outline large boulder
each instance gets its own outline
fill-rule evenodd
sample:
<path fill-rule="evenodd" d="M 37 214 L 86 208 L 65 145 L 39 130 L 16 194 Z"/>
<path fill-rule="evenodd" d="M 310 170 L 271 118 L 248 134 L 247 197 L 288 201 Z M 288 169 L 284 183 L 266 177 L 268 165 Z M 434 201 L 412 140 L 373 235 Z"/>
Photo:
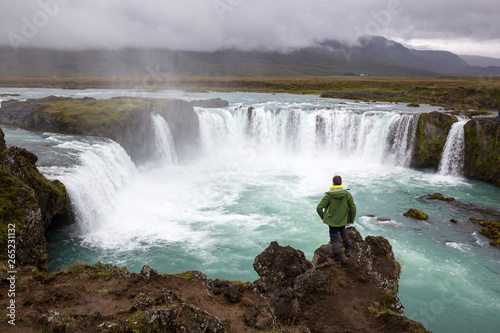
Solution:
<path fill-rule="evenodd" d="M 500 187 L 500 120 L 492 118 L 476 118 L 467 122 L 464 127 L 465 138 L 464 172 L 467 177 L 488 182 Z"/>
<path fill-rule="evenodd" d="M 255 283 L 259 292 L 269 303 L 278 323 L 286 325 L 297 324 L 316 332 L 342 331 L 370 331 L 374 332 L 424 330 L 423 326 L 404 317 L 402 305 L 398 298 L 398 285 L 401 269 L 399 263 L 395 260 L 391 245 L 386 238 L 369 236 L 364 239 L 355 228 L 347 228 L 352 246 L 351 256 L 344 258 L 342 267 L 338 268 L 328 263 L 327 259 L 332 256 L 331 244 L 324 244 L 315 251 L 312 263 L 305 258 L 302 252 L 289 247 L 283 247 L 274 241 L 265 251 L 255 258 L 254 267 L 260 277 Z"/>
<path fill-rule="evenodd" d="M 289 246 L 284 247 L 279 245 L 277 241 L 273 241 L 265 251 L 260 254 L 255 258 L 253 266 L 260 278 L 255 282 L 261 292 L 265 292 L 269 290 L 281 289 L 285 289 L 292 286 L 295 278 L 303 273 L 307 270 L 313 267 L 312 263 L 306 259 L 304 253 Z"/>
<path fill-rule="evenodd" d="M 435 111 L 433 112 L 421 114 L 419 117 L 416 133 L 416 140 L 411 162 L 411 166 L 416 167 L 429 167 L 438 168 L 445 143 L 452 124 L 458 121 L 457 116 L 455 116 Z"/>
<path fill-rule="evenodd" d="M 214 99 L 202 100 L 195 100 L 190 102 L 189 104 L 194 107 L 211 108 L 221 108 L 229 106 L 229 102 L 225 100 L 223 100 L 219 98 L 212 98 Z"/>
<path fill-rule="evenodd" d="M 39 172 L 36 166 L 37 156 L 26 150 L 18 147 L 2 148 L 3 132 L 0 131 L 0 225 L 2 231 L 0 235 L 0 247 L 7 249 L 8 242 L 15 236 L 16 257 L 15 266 L 31 265 L 46 269 L 47 252 L 46 248 L 45 231 L 55 216 L 68 214 L 68 205 L 65 186 L 57 180 L 49 181 Z M 7 250 L 0 254 L 1 261 L 7 259 Z"/>

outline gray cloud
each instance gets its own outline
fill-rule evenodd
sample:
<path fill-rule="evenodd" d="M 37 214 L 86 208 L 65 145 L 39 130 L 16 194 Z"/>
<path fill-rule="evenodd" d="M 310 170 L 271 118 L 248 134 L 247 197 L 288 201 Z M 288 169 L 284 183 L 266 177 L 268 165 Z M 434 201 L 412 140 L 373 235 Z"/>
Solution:
<path fill-rule="evenodd" d="M 460 48 L 476 54 L 500 57 L 500 8 L 495 1 L 487 0 L 420 0 L 349 0 L 312 0 L 187 0 L 183 1 L 135 0 L 48 0 L 22 1 L 0 0 L 0 45 L 28 46 L 70 49 L 138 47 L 157 47 L 177 49 L 209 51 L 224 48 L 285 50 L 312 45 L 318 40 L 331 39 L 354 42 L 357 37 L 366 34 L 378 35 L 404 42 L 410 46 L 433 47 L 438 48 L 447 45 L 460 54 Z"/>

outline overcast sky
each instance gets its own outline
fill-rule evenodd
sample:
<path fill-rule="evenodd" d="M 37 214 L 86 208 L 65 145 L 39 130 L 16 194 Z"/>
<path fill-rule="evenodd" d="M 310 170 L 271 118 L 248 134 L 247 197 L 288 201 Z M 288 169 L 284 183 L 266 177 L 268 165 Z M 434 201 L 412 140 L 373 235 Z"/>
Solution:
<path fill-rule="evenodd" d="M 42 0 L 0 0 L 0 44 L 16 47 L 27 46 L 69 49 L 137 47 L 162 47 L 174 49 L 211 51 L 223 48 L 286 50 L 310 45 L 325 39 L 336 39 L 352 43 L 361 35 L 379 35 L 400 42 L 409 47 L 421 49 L 444 49 L 460 54 L 472 54 L 500 58 L 500 6 L 497 0 L 284 0 Z"/>

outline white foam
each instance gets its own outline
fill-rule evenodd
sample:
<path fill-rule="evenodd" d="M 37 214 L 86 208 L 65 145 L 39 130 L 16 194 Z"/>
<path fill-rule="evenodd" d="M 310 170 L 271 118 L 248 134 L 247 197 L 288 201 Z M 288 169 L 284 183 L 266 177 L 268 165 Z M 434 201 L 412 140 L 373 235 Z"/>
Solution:
<path fill-rule="evenodd" d="M 470 244 L 468 244 L 457 242 L 446 242 L 446 246 L 456 249 L 462 252 L 468 252 L 472 249 L 471 248 Z"/>

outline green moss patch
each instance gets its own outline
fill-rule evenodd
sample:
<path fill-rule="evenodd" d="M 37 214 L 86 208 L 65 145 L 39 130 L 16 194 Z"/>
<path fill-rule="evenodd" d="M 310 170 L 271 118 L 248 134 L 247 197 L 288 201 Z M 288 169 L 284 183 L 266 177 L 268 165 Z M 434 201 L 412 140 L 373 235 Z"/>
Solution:
<path fill-rule="evenodd" d="M 87 99 L 66 99 L 54 101 L 44 104 L 46 108 L 39 117 L 44 119 L 49 122 L 56 122 L 64 125 L 68 130 L 71 128 L 78 128 L 84 131 L 95 128 L 110 128 L 117 125 L 124 126 L 128 120 L 133 111 L 147 109 L 149 103 L 144 100 L 129 98 L 131 99 L 119 99 L 121 98 L 112 99 L 98 100 L 86 98 Z"/>
<path fill-rule="evenodd" d="M 478 219 L 473 217 L 470 217 L 470 221 L 483 227 L 484 228 L 481 228 L 479 232 L 483 235 L 493 240 L 489 244 L 496 247 L 500 247 L 500 221 L 496 222 L 487 221 Z"/>
<path fill-rule="evenodd" d="M 422 210 L 414 209 L 409 209 L 406 213 L 402 214 L 405 216 L 414 218 L 420 220 L 426 220 L 428 219 L 428 215 L 421 211 Z"/>
<path fill-rule="evenodd" d="M 28 187 L 17 178 L 11 175 L 5 168 L 0 166 L 0 247 L 5 250 L 0 253 L 0 260 L 4 260 L 7 259 L 7 243 L 9 234 L 12 234 L 12 224 L 15 224 L 15 238 L 19 237 L 23 228 L 24 219 L 26 214 L 26 207 L 19 205 L 20 201 L 30 202 L 32 205 L 36 204 L 35 199 L 31 194 Z"/>
<path fill-rule="evenodd" d="M 427 199 L 432 200 L 450 201 L 454 201 L 456 199 L 452 197 L 444 197 L 444 195 L 440 193 L 435 193 L 433 194 L 428 194 L 426 197 Z"/>

